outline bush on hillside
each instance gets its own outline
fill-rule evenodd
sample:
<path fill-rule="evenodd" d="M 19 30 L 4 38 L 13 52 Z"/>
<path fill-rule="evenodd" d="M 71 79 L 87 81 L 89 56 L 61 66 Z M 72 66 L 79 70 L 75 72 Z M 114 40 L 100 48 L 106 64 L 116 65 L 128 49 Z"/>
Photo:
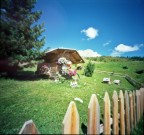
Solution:
<path fill-rule="evenodd" d="M 95 65 L 94 63 L 90 62 L 88 62 L 88 63 L 84 70 L 84 75 L 88 77 L 92 77 L 93 73 L 94 73 Z"/>
<path fill-rule="evenodd" d="M 140 74 L 144 73 L 144 69 L 137 69 L 135 72 L 138 74 Z"/>
<path fill-rule="evenodd" d="M 128 69 L 128 67 L 126 66 L 121 67 L 124 69 Z"/>

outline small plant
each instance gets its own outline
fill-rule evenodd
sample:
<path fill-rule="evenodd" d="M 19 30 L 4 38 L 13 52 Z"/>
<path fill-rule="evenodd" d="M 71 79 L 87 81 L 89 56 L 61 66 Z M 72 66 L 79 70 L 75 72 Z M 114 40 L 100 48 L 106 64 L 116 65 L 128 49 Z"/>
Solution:
<path fill-rule="evenodd" d="M 64 78 L 66 77 L 64 77 L 58 73 L 57 76 L 58 74 L 58 79 L 60 83 L 64 83 L 66 79 Z"/>
<path fill-rule="evenodd" d="M 121 67 L 124 69 L 128 69 L 128 67 L 126 66 Z"/>
<path fill-rule="evenodd" d="M 94 73 L 95 65 L 94 63 L 90 62 L 89 61 L 85 69 L 84 70 L 84 75 L 88 77 L 92 77 L 93 73 Z"/>

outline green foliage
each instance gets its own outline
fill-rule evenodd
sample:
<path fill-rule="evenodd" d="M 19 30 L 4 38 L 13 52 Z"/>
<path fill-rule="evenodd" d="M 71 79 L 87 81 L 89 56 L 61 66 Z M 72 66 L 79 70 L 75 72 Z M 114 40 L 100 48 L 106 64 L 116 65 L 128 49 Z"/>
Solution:
<path fill-rule="evenodd" d="M 128 69 L 128 67 L 126 66 L 121 67 L 124 69 Z"/>
<path fill-rule="evenodd" d="M 144 123 L 144 116 L 143 116 L 140 121 L 134 129 L 131 134 L 134 135 L 143 135 L 144 133 L 144 127 L 143 129 Z"/>
<path fill-rule="evenodd" d="M 58 73 L 58 78 L 60 82 L 60 83 L 64 83 L 66 79 L 66 78 L 59 74 Z"/>
<path fill-rule="evenodd" d="M 93 73 L 94 73 L 95 65 L 95 64 L 89 61 L 84 70 L 84 75 L 88 77 L 92 77 Z"/>
<path fill-rule="evenodd" d="M 0 52 L 0 59 L 8 59 L 22 61 L 29 61 L 36 58 L 41 55 L 40 49 L 44 44 L 45 38 L 41 36 L 44 31 L 43 26 L 44 28 L 44 24 L 39 24 L 37 25 L 36 23 L 39 19 L 42 13 L 41 11 L 33 11 L 34 5 L 36 2 L 36 0 L 1 0 L 0 13 L 1 11 L 0 29 L 1 33 L 0 34 L 0 43 L 1 47 Z"/>
<path fill-rule="evenodd" d="M 144 69 L 137 69 L 135 72 L 138 74 L 140 74 L 144 73 Z"/>
<path fill-rule="evenodd" d="M 144 61 L 144 57 L 134 56 L 136 57 L 118 57 L 106 56 L 103 56 L 99 57 L 90 57 L 86 59 L 99 62 L 121 62 L 134 61 Z"/>

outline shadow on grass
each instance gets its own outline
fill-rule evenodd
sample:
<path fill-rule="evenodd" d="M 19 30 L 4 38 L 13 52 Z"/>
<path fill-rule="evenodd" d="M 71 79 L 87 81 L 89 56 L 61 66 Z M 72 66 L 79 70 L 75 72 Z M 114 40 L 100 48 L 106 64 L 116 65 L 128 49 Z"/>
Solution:
<path fill-rule="evenodd" d="M 42 79 L 48 79 L 48 77 L 46 76 L 40 76 L 34 73 L 36 72 L 32 71 L 19 71 L 15 73 L 5 74 L 0 76 L 6 79 L 11 79 L 23 81 L 34 81 Z"/>

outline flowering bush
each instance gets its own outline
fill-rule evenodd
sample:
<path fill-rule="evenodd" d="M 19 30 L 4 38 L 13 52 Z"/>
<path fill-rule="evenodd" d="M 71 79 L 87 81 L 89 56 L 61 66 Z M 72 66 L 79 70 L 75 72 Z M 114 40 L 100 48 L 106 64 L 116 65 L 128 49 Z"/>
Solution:
<path fill-rule="evenodd" d="M 61 70 L 62 72 L 62 74 L 66 75 L 67 73 L 68 68 L 67 67 L 64 63 Z"/>
<path fill-rule="evenodd" d="M 47 65 L 42 65 L 42 66 L 39 70 L 39 74 L 49 74 L 49 70 L 50 70 Z"/>
<path fill-rule="evenodd" d="M 68 73 L 70 76 L 74 76 L 78 73 L 75 72 L 77 71 L 73 69 L 69 69 L 68 72 Z"/>
<path fill-rule="evenodd" d="M 63 57 L 62 57 L 58 59 L 58 64 L 66 64 L 67 63 L 67 59 Z"/>
<path fill-rule="evenodd" d="M 62 65 L 61 72 L 63 75 L 67 75 L 68 74 L 70 76 L 75 76 L 77 74 L 76 71 L 77 70 L 71 69 L 71 66 L 72 62 L 63 57 L 62 57 L 60 58 L 59 58 L 57 63 Z"/>

